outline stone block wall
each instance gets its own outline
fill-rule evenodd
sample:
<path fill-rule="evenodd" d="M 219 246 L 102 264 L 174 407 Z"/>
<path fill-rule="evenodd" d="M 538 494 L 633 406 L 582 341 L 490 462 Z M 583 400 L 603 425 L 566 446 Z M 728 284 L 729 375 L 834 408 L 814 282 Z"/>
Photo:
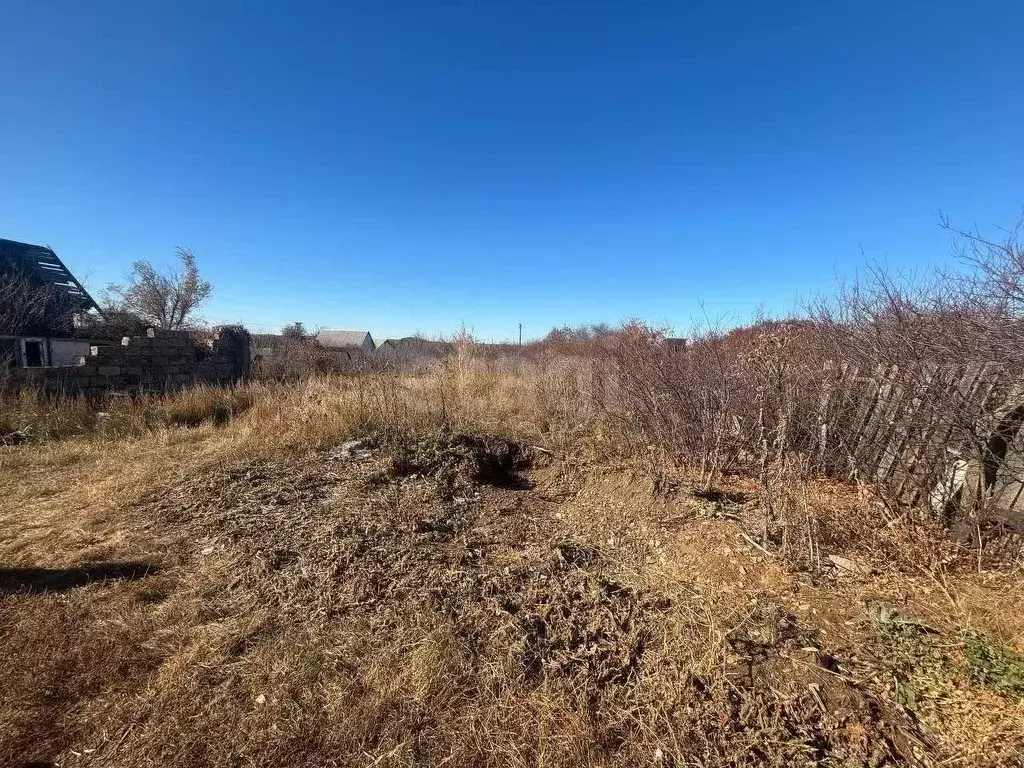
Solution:
<path fill-rule="evenodd" d="M 228 385 L 248 378 L 251 366 L 249 333 L 241 329 L 226 328 L 200 339 L 183 332 L 150 328 L 145 335 L 124 337 L 120 344 L 98 345 L 90 347 L 90 355 L 79 358 L 77 366 L 21 368 L 14 372 L 14 387 L 36 389 L 46 394 L 86 395 L 90 396 L 113 392 L 159 392 L 172 391 L 200 383 Z"/>

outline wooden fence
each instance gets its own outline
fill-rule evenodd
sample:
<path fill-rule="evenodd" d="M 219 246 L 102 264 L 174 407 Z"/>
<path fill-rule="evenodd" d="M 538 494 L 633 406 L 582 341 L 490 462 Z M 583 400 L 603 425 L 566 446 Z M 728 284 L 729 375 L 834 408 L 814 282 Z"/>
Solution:
<path fill-rule="evenodd" d="M 986 506 L 997 518 L 1020 518 L 1024 508 L 1024 458 L 1017 439 L 1024 413 L 1024 397 L 1018 382 L 1000 365 L 991 363 L 981 365 L 904 367 L 890 366 L 865 373 L 844 363 L 826 368 L 817 412 L 817 430 L 811 442 L 812 466 L 823 474 L 874 483 L 895 501 L 912 505 L 928 505 L 937 512 L 951 515 L 953 506 Z"/>

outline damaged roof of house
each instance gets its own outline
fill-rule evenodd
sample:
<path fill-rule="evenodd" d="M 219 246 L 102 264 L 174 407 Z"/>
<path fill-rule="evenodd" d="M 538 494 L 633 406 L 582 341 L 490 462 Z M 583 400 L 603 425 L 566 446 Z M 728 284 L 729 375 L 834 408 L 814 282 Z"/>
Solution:
<path fill-rule="evenodd" d="M 38 284 L 45 286 L 51 285 L 61 289 L 72 302 L 83 309 L 94 309 L 99 310 L 99 306 L 50 247 L 0 239 L 0 275 L 21 271 Z"/>

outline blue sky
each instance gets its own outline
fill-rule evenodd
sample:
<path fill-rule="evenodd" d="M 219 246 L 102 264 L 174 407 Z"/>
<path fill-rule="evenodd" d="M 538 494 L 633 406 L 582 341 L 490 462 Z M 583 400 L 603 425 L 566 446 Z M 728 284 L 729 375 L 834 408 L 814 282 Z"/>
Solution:
<path fill-rule="evenodd" d="M 779 312 L 874 258 L 906 270 L 949 259 L 949 236 L 938 228 L 940 210 L 964 228 L 1012 226 L 1024 202 L 1024 2 L 427 2 L 423 0 L 313 3 L 0 0 L 0 180 L 0 237 L 50 244 L 93 289 L 122 276 L 133 258 L 169 263 L 175 245 L 191 246 L 216 290 L 205 317 L 271 329 L 298 319 L 311 326 L 369 328 L 376 337 L 455 331 L 462 323 L 487 339 L 540 335 L 553 325 L 641 318 L 685 330 L 703 302 L 710 314 L 745 319 L 757 305 Z"/>

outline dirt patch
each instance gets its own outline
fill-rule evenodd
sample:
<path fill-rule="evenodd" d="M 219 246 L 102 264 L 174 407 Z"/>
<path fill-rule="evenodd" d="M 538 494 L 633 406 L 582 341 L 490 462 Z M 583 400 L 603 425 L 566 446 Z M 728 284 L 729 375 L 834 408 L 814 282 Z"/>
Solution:
<path fill-rule="evenodd" d="M 817 632 L 771 599 L 760 598 L 744 612 L 723 618 L 736 624 L 720 646 L 703 651 L 721 659 L 719 672 L 688 671 L 672 654 L 708 635 L 699 597 L 629 585 L 595 542 L 606 536 L 598 527 L 583 538 L 563 519 L 557 493 L 530 490 L 529 451 L 511 441 L 441 434 L 396 447 L 364 441 L 362 460 L 352 461 L 353 451 L 327 451 L 211 472 L 146 505 L 146 512 L 185 532 L 200 552 L 252 558 L 253 568 L 242 571 L 242 584 L 280 617 L 318 615 L 328 620 L 361 617 L 382 631 L 401 626 L 413 615 L 432 615 L 444 620 L 470 669 L 484 668 L 512 655 L 509 683 L 525 690 L 563 691 L 588 713 L 603 745 L 613 753 L 632 749 L 640 735 L 625 711 L 660 713 L 690 735 L 675 746 L 680 755 L 696 750 L 736 765 L 805 760 L 821 764 L 893 765 L 909 759 L 916 738 L 913 724 L 901 721 L 874 686 L 853 681 Z M 631 552 L 626 536 L 618 531 L 611 551 Z"/>
<path fill-rule="evenodd" d="M 158 765 L 172 754 L 187 765 L 378 764 L 408 765 L 459 764 L 833 766 L 916 765 L 921 756 L 955 757 L 956 749 L 936 747 L 890 687 L 886 664 L 854 649 L 858 608 L 819 585 L 807 584 L 743 542 L 731 513 L 750 499 L 655 498 L 628 468 L 542 465 L 521 443 L 437 432 L 409 441 L 361 439 L 332 449 L 212 466 L 135 504 L 129 517 L 167 561 L 155 581 L 176 586 L 150 599 L 143 579 L 72 592 L 106 600 L 101 590 L 135 590 L 122 615 L 99 612 L 103 627 L 76 613 L 75 629 L 99 644 L 108 624 L 126 628 L 113 639 L 137 658 L 122 681 L 96 680 L 44 727 L 71 734 L 32 754 L 66 764 Z M 1016 662 L 1006 651 L 981 649 L 977 669 L 1006 686 Z M 29 636 L 22 621 L 6 628 L 10 643 Z M 18 720 L 13 745 L 31 743 L 28 727 Z M 59 600 L 65 595 L 19 595 L 18 600 Z M 707 504 L 722 505 L 731 516 L 707 514 Z M 16 685 L 29 690 L 32 676 L 21 675 Z M 71 673 L 89 676 L 85 661 Z"/>
<path fill-rule="evenodd" d="M 269 591 L 269 597 L 285 611 L 302 605 L 313 592 L 320 610 L 336 615 L 358 610 L 396 609 L 405 600 L 444 602 L 447 594 L 465 596 L 482 572 L 549 552 L 554 535 L 553 521 L 543 504 L 523 505 L 526 482 L 519 473 L 530 463 L 528 451 L 512 441 L 456 435 L 427 436 L 411 445 L 377 445 L 365 440 L 357 462 L 350 451 L 328 450 L 271 461 L 257 461 L 205 472 L 191 481 L 145 501 L 136 511 L 142 518 L 158 520 L 162 529 L 173 529 L 173 546 L 206 555 L 241 555 L 254 561 L 251 588 Z"/>

